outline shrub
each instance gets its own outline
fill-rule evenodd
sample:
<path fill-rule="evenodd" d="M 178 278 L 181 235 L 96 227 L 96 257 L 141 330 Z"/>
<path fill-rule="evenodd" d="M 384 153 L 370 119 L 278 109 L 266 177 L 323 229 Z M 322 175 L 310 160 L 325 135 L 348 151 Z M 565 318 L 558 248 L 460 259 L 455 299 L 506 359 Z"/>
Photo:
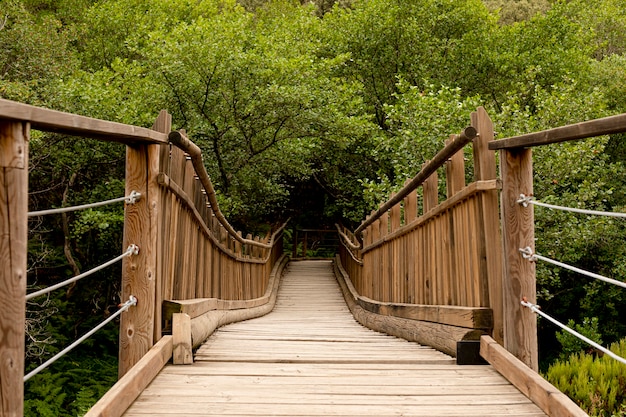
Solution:
<path fill-rule="evenodd" d="M 560 360 L 551 365 L 546 373 L 545 378 L 561 391 L 570 397 L 591 416 L 607 417 L 612 416 L 626 416 L 626 366 L 607 355 L 597 355 L 580 352 L 570 356 L 567 360 Z M 626 357 L 626 338 L 611 345 L 610 350 L 622 357 Z"/>

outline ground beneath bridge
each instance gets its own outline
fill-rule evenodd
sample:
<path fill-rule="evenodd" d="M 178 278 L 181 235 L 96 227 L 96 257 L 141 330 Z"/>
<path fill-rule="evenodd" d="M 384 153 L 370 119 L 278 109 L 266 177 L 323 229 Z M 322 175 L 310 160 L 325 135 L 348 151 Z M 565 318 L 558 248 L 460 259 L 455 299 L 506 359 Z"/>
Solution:
<path fill-rule="evenodd" d="M 433 416 L 546 416 L 540 410 L 490 366 L 457 366 L 453 358 L 427 347 L 366 329 L 354 320 L 343 299 L 329 261 L 301 261 L 290 263 L 282 282 L 274 311 L 263 317 L 222 327 L 197 351 L 194 365 L 167 366 L 127 411 L 126 416 Z"/>

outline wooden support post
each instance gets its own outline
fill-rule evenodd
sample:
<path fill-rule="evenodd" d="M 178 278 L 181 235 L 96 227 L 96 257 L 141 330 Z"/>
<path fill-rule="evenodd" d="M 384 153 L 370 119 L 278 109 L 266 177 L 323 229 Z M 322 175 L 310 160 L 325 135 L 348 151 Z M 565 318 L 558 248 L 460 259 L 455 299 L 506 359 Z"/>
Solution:
<path fill-rule="evenodd" d="M 480 195 L 478 226 L 480 244 L 479 251 L 481 258 L 480 268 L 481 280 L 487 288 L 488 299 L 480 305 L 492 307 L 494 326 L 492 333 L 493 338 L 500 344 L 504 343 L 503 283 L 502 256 L 502 247 L 499 224 L 496 220 L 498 216 L 498 190 L 489 190 Z M 479 107 L 471 116 L 472 125 L 479 134 L 473 141 L 474 159 L 474 175 L 476 181 L 484 181 L 496 179 L 496 168 L 495 153 L 487 148 L 489 143 L 494 140 L 494 134 L 493 123 L 483 107 Z"/>
<path fill-rule="evenodd" d="M 173 355 L 173 363 L 176 365 L 193 364 L 192 342 L 191 323 L 191 319 L 189 315 L 184 313 L 173 313 L 172 318 Z"/>
<path fill-rule="evenodd" d="M 162 310 L 161 305 L 164 298 L 163 291 L 163 285 L 165 266 L 164 266 L 166 247 L 171 243 L 164 238 L 166 229 L 170 220 L 169 216 L 165 219 L 166 214 L 164 210 L 167 194 L 163 189 L 159 187 L 154 198 L 158 198 L 157 206 L 159 211 L 158 214 L 157 248 L 158 252 L 157 258 L 155 282 L 155 299 L 154 336 L 154 341 L 158 341 L 161 337 L 162 333 Z M 172 116 L 166 111 L 162 110 L 156 120 L 152 128 L 154 130 L 163 133 L 169 133 L 171 129 Z M 169 145 L 162 145 L 157 148 L 158 161 L 157 172 L 163 172 L 169 171 Z"/>
<path fill-rule="evenodd" d="M 525 296 L 529 302 L 536 303 L 536 289 L 535 264 L 523 258 L 519 250 L 528 247 L 534 252 L 534 214 L 532 206 L 524 207 L 517 202 L 520 194 L 533 195 L 532 149 L 513 149 L 511 150 L 502 150 L 500 155 L 501 173 L 503 183 L 501 206 L 504 260 L 503 302 L 504 316 L 504 348 L 514 355 L 534 371 L 538 371 L 538 361 L 537 326 L 535 313 L 519 304 Z"/>
<path fill-rule="evenodd" d="M 0 120 L 0 377 L 0 416 L 23 416 L 24 386 L 25 324 L 25 307 L 27 256 L 28 164 L 28 147 L 30 128 L 29 123 L 4 122 Z"/>
<path fill-rule="evenodd" d="M 156 272 L 159 188 L 157 180 L 158 173 L 159 153 L 158 145 L 128 145 L 127 149 L 126 162 L 126 195 L 134 190 L 141 193 L 141 198 L 137 203 L 126 205 L 123 244 L 124 250 L 133 243 L 139 247 L 139 254 L 124 258 L 122 269 L 122 300 L 125 301 L 131 294 L 138 299 L 137 305 L 121 315 L 118 374 L 120 378 L 149 351 L 155 342 L 154 333 L 156 312 Z"/>

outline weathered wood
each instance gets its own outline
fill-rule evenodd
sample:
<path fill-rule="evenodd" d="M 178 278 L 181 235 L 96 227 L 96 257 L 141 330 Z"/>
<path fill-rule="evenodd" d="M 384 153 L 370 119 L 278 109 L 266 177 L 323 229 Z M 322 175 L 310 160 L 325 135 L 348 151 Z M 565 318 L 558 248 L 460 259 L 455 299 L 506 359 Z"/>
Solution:
<path fill-rule="evenodd" d="M 426 178 L 423 184 L 423 210 L 424 214 L 428 213 L 431 209 L 435 208 L 438 204 L 438 176 L 435 170 L 428 178 Z"/>
<path fill-rule="evenodd" d="M 502 347 L 495 340 L 488 336 L 482 336 L 480 340 L 480 355 L 496 369 L 501 374 L 525 395 L 541 408 L 545 413 L 552 417 L 583 417 L 588 415 L 575 404 L 572 400 Z"/>
<path fill-rule="evenodd" d="M 153 335 L 154 340 L 159 340 L 162 335 L 162 321 L 160 305 L 163 298 L 163 261 L 164 255 L 163 251 L 166 240 L 164 236 L 166 228 L 163 220 L 167 218 L 165 201 L 168 197 L 158 187 L 154 187 L 151 191 L 154 197 L 157 209 L 156 212 L 157 217 L 156 221 L 157 232 L 154 234 L 156 255 L 155 276 L 155 313 Z M 161 133 L 168 133 L 171 129 L 172 117 L 167 111 L 161 110 L 151 129 Z M 158 158 L 157 169 L 159 173 L 167 167 L 169 160 L 164 158 L 165 152 L 169 152 L 169 145 L 162 145 L 150 150 L 154 152 L 158 154 L 153 158 Z"/>
<path fill-rule="evenodd" d="M 33 106 L 4 99 L 0 99 L 0 119 L 30 122 L 32 129 L 55 132 L 107 141 L 121 142 L 127 144 L 152 144 L 159 143 L 164 144 L 168 143 L 167 135 L 150 129 L 92 118 Z"/>
<path fill-rule="evenodd" d="M 351 286 L 349 278 L 339 263 L 334 262 L 335 273 L 348 307 L 357 321 L 368 328 L 429 346 L 452 356 L 456 355 L 456 342 L 460 340 L 477 340 L 483 332 L 479 330 L 431 322 L 382 315 L 370 312 L 360 306 L 357 301 L 359 297 Z"/>
<path fill-rule="evenodd" d="M 455 139 L 453 142 L 437 153 L 429 163 L 425 165 L 417 175 L 391 199 L 388 201 L 362 223 L 355 231 L 355 235 L 359 234 L 373 222 L 383 213 L 388 211 L 392 207 L 405 198 L 408 194 L 419 186 L 450 158 L 449 157 L 461 149 L 475 137 L 477 133 L 473 127 L 467 127 Z"/>
<path fill-rule="evenodd" d="M 173 345 L 172 336 L 164 336 L 130 369 L 125 374 L 85 415 L 85 417 L 116 417 L 122 415 L 126 410 L 162 369 L 172 356 Z"/>
<path fill-rule="evenodd" d="M 494 315 L 493 329 L 492 334 L 495 340 L 500 344 L 504 343 L 503 283 L 502 256 L 502 243 L 499 224 L 495 220 L 499 214 L 498 190 L 491 190 L 479 195 L 479 210 L 478 227 L 480 247 L 481 266 L 480 273 L 488 288 L 488 304 Z M 488 149 L 488 145 L 494 138 L 493 123 L 483 107 L 479 107 L 471 116 L 472 124 L 480 134 L 474 140 L 474 154 L 475 180 L 483 181 L 496 179 L 496 170 L 495 153 Z"/>
<path fill-rule="evenodd" d="M 472 183 L 467 186 L 461 191 L 455 194 L 455 196 L 442 202 L 433 210 L 422 215 L 412 222 L 402 227 L 397 231 L 389 234 L 383 239 L 372 239 L 370 244 L 369 239 L 364 242 L 363 253 L 370 251 L 387 242 L 411 232 L 422 227 L 425 223 L 429 222 L 434 218 L 441 215 L 455 206 L 470 198 L 475 194 L 488 190 L 496 190 L 501 188 L 501 182 L 497 180 L 481 181 Z"/>
<path fill-rule="evenodd" d="M 504 347 L 533 370 L 538 371 L 538 359 L 537 326 L 535 314 L 520 304 L 524 296 L 529 302 L 536 303 L 536 289 L 535 264 L 523 258 L 519 250 L 528 247 L 534 252 L 534 213 L 532 205 L 524 207 L 517 203 L 520 194 L 533 195 L 532 149 L 501 150 L 500 159 L 501 175 L 503 182 L 501 201 L 501 217 L 503 240 L 504 269 L 503 296 Z"/>
<path fill-rule="evenodd" d="M 30 135 L 30 127 L 28 123 L 0 121 L 0 303 L 0 386 L 0 416 L 23 416 L 24 386 L 23 382 L 25 349 L 25 306 L 27 259 L 27 237 L 28 223 L 27 219 L 28 191 L 28 146 Z"/>
<path fill-rule="evenodd" d="M 126 416 L 153 415 L 282 415 L 389 416 L 393 415 L 430 416 L 436 415 L 465 416 L 505 415 L 546 416 L 490 366 L 459 366 L 454 364 L 454 359 L 430 348 L 366 329 L 355 322 L 345 305 L 328 261 L 301 261 L 291 263 L 280 289 L 280 294 L 273 312 L 267 316 L 219 328 L 197 351 L 194 365 L 187 367 L 167 366 L 127 411 Z"/>
<path fill-rule="evenodd" d="M 618 115 L 602 118 L 555 128 L 539 132 L 493 141 L 489 143 L 489 149 L 494 150 L 523 148 L 527 147 L 531 147 L 579 139 L 626 132 L 626 113 Z"/>
<path fill-rule="evenodd" d="M 460 150 L 453 155 L 452 155 L 446 163 L 446 175 L 447 197 L 450 198 L 465 187 L 465 172 L 464 155 L 463 150 Z M 455 139 L 455 135 L 451 135 L 449 139 L 445 141 L 447 146 Z"/>
<path fill-rule="evenodd" d="M 159 156 L 157 145 L 140 145 L 136 146 L 127 146 L 126 167 L 126 196 L 133 190 L 142 193 L 142 197 L 137 203 L 125 206 L 124 249 L 133 243 L 139 247 L 139 254 L 124 258 L 122 266 L 122 300 L 126 300 L 131 294 L 138 299 L 137 305 L 121 315 L 119 348 L 120 352 L 118 371 L 121 378 L 152 347 L 154 340 L 156 283 L 155 278 L 156 273 L 158 204 L 159 194 L 157 180 Z"/>
<path fill-rule="evenodd" d="M 194 363 L 193 362 L 191 326 L 191 319 L 189 315 L 182 313 L 174 313 L 172 319 L 172 331 L 173 353 L 173 363 L 176 365 L 186 365 Z"/>

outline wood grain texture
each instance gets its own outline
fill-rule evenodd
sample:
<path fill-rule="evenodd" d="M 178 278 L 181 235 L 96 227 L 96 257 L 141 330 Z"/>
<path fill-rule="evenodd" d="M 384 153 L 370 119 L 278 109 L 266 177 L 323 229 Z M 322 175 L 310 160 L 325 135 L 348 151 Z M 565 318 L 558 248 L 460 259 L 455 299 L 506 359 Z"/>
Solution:
<path fill-rule="evenodd" d="M 0 118 L 18 121 L 29 122 L 34 129 L 49 131 L 108 141 L 113 141 L 131 144 L 168 143 L 167 135 L 150 129 L 92 118 L 28 105 L 0 98 Z"/>
<path fill-rule="evenodd" d="M 189 315 L 182 313 L 175 313 L 172 318 L 173 357 L 173 363 L 176 365 L 186 365 L 194 363 L 193 362 L 191 326 L 191 319 Z"/>
<path fill-rule="evenodd" d="M 290 263 L 282 283 L 274 312 L 263 317 L 222 327 L 212 335 L 197 352 L 194 365 L 182 367 L 167 366 L 126 412 L 125 416 L 228 416 L 398 416 L 546 416 L 540 410 L 489 366 L 457 366 L 452 358 L 430 348 L 366 329 L 354 321 L 342 298 L 329 261 L 302 261 Z"/>
<path fill-rule="evenodd" d="M 503 344 L 504 340 L 503 282 L 502 251 L 502 240 L 500 232 L 500 225 L 498 221 L 499 211 L 498 190 L 490 190 L 478 196 L 479 216 L 477 220 L 481 243 L 479 247 L 481 260 L 480 272 L 483 283 L 488 289 L 488 306 L 493 310 L 494 318 L 492 335 L 498 343 Z M 479 136 L 474 139 L 474 152 L 475 180 L 480 181 L 486 181 L 496 179 L 496 169 L 495 154 L 487 148 L 494 139 L 494 130 L 492 121 L 483 107 L 479 107 L 471 116 L 472 126 L 479 132 Z"/>
<path fill-rule="evenodd" d="M 480 354 L 486 360 L 502 375 L 550 416 L 555 417 L 581 417 L 588 415 L 576 405 L 573 401 L 534 371 L 529 368 L 500 345 L 495 340 L 488 336 L 482 336 L 480 342 Z"/>
<path fill-rule="evenodd" d="M 122 300 L 126 300 L 131 294 L 139 300 L 136 305 L 121 315 L 119 352 L 120 351 L 118 371 L 120 378 L 153 346 L 154 336 L 156 283 L 155 279 L 156 273 L 157 242 L 156 238 L 157 228 L 157 215 L 158 187 L 156 179 L 158 172 L 158 150 L 153 147 L 157 145 L 139 145 L 137 146 L 127 146 L 126 169 L 126 196 L 133 190 L 142 193 L 142 198 L 135 204 L 127 204 L 125 208 L 124 236 L 123 243 L 124 249 L 133 244 L 139 246 L 139 254 L 124 258 L 122 265 Z"/>
<path fill-rule="evenodd" d="M 0 371 L 0 416 L 23 416 L 24 385 L 23 383 L 25 346 L 25 303 L 26 287 L 28 223 L 27 217 L 28 191 L 28 146 L 30 131 L 28 124 L 0 121 L 0 189 L 0 307 Z"/>
<path fill-rule="evenodd" d="M 524 296 L 530 303 L 536 303 L 536 289 L 535 264 L 523 258 L 519 250 L 528 247 L 534 252 L 534 215 L 533 206 L 524 207 L 517 203 L 520 194 L 533 195 L 532 149 L 520 149 L 522 150 L 501 151 L 500 162 L 503 185 L 501 203 L 504 267 L 503 295 L 504 331 L 504 347 L 533 370 L 538 371 L 538 362 L 537 319 L 534 313 L 520 304 Z"/>
<path fill-rule="evenodd" d="M 146 355 L 119 380 L 85 415 L 85 417 L 116 417 L 122 415 L 131 404 L 156 376 L 171 358 L 173 345 L 172 340 L 172 336 L 164 336 L 154 345 Z"/>
<path fill-rule="evenodd" d="M 539 132 L 535 132 L 524 135 L 494 141 L 489 143 L 489 149 L 493 150 L 508 149 L 518 149 L 537 146 L 566 141 L 618 133 L 626 132 L 626 113 L 622 114 L 559 127 Z"/>

